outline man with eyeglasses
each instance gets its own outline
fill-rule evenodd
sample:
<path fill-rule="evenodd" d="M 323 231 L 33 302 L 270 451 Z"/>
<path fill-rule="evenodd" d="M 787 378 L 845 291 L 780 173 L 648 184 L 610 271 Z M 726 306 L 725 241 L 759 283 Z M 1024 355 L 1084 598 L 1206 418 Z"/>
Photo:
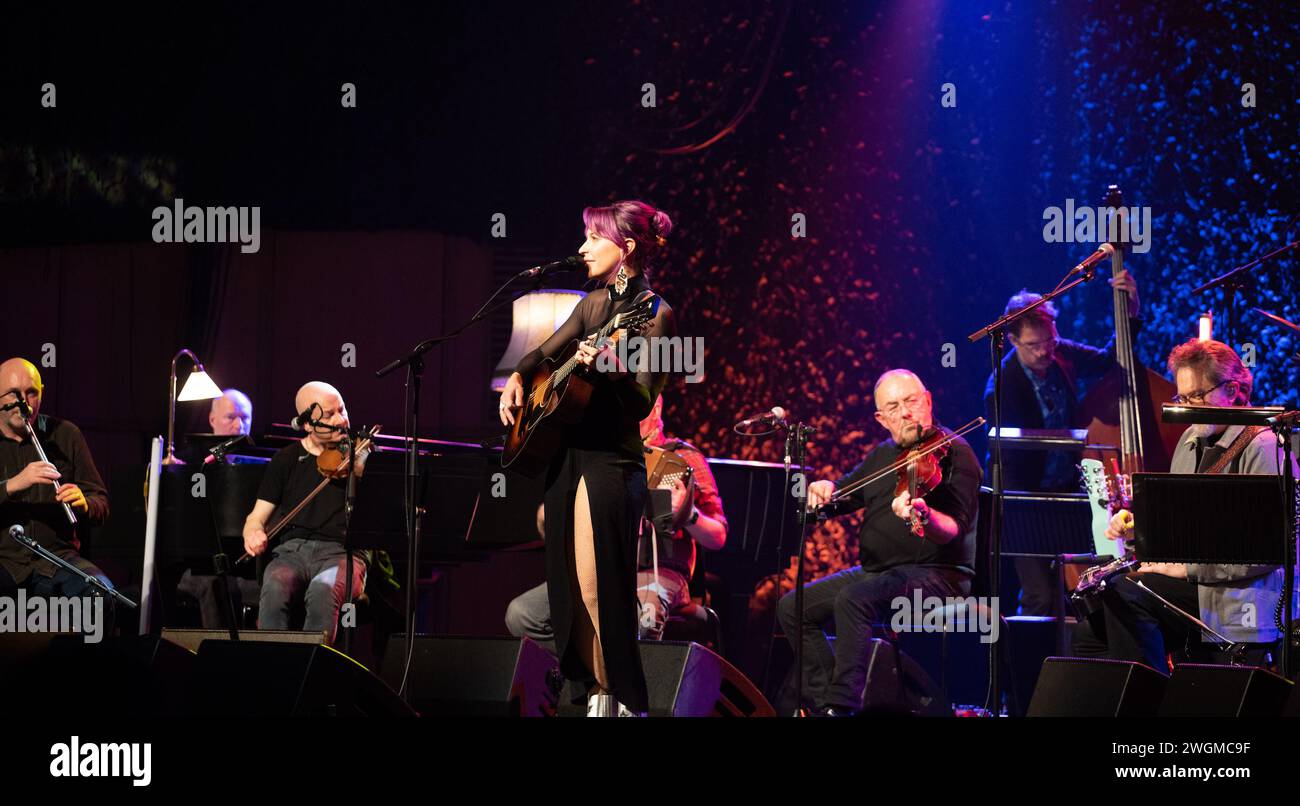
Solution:
<path fill-rule="evenodd" d="M 875 384 L 876 419 L 891 437 L 875 446 L 856 469 L 837 481 L 819 480 L 808 486 L 808 505 L 832 517 L 863 509 L 858 565 L 806 585 L 803 618 L 803 679 L 815 713 L 825 716 L 852 716 L 862 708 L 873 623 L 890 621 L 895 598 L 911 599 L 916 589 L 923 597 L 966 597 L 974 574 L 978 494 L 981 472 L 977 457 L 963 438 L 954 439 L 940 465 L 943 481 L 927 495 L 913 499 L 907 492 L 894 496 L 894 473 L 829 504 L 836 492 L 893 464 L 918 442 L 935 432 L 953 433 L 934 423 L 931 394 L 911 370 L 895 369 L 883 373 Z M 798 623 L 793 592 L 780 599 L 776 613 L 787 638 L 793 643 Z M 913 533 L 910 521 L 915 513 L 924 527 L 921 538 Z M 833 626 L 837 642 L 833 651 L 823 628 Z"/>
<path fill-rule="evenodd" d="M 1066 429 L 1074 427 L 1076 408 L 1083 392 L 1116 365 L 1114 338 L 1103 349 L 1060 338 L 1056 326 L 1057 310 L 1049 301 L 1014 322 L 1008 335 L 1013 349 L 1002 360 L 1001 426 L 1028 429 Z M 1074 492 L 1079 490 L 1079 452 L 1063 450 L 1010 450 L 1003 448 L 1003 489 L 1042 492 Z M 1047 559 L 1016 557 L 1015 568 L 1021 583 L 1020 614 L 1042 616 L 1054 613 L 1053 598 L 1063 597 L 1058 578 Z M 1132 274 L 1110 282 L 1129 293 L 1130 330 L 1136 335 L 1140 330 L 1138 291 Z M 1038 294 L 1023 290 L 1010 298 L 1004 311 L 1008 314 L 1023 309 L 1043 298 Z M 989 374 L 984 397 L 986 419 L 993 423 L 994 377 Z M 991 456 L 986 456 L 986 467 L 991 468 Z"/>
<path fill-rule="evenodd" d="M 1133 577 L 1183 610 L 1195 615 L 1233 642 L 1267 644 L 1281 639 L 1274 618 L 1284 578 L 1281 566 L 1165 563 L 1143 563 Z M 1182 648 L 1198 632 L 1187 620 L 1171 612 L 1127 577 L 1110 582 L 1103 594 L 1103 610 L 1077 625 L 1073 643 L 1074 654 L 1143 662 L 1160 671 L 1169 672 L 1166 652 Z M 1280 462 L 1276 436 L 1268 428 L 1199 424 L 1186 429 L 1171 460 L 1171 473 L 1236 473 L 1277 475 Z M 1193 339 L 1175 348 L 1167 360 L 1178 390 L 1175 402 L 1225 407 L 1250 405 L 1253 378 L 1231 347 L 1218 341 Z M 1106 534 L 1112 539 L 1129 538 L 1133 529 L 1133 514 L 1123 509 L 1112 518 Z"/>

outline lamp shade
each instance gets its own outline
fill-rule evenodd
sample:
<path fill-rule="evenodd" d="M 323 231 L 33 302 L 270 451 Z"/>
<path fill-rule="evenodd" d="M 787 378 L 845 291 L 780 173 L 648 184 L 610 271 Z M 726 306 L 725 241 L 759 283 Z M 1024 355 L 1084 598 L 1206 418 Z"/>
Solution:
<path fill-rule="evenodd" d="M 541 290 L 529 293 L 515 300 L 513 306 L 511 336 L 505 352 L 496 368 L 491 383 L 492 390 L 498 392 L 502 390 L 518 362 L 527 354 L 538 347 L 566 321 L 583 295 L 580 291 L 560 290 Z"/>
<path fill-rule="evenodd" d="M 212 380 L 205 371 L 196 367 L 191 372 L 177 397 L 177 402 L 184 402 L 217 398 L 222 396 L 223 392 Z"/>

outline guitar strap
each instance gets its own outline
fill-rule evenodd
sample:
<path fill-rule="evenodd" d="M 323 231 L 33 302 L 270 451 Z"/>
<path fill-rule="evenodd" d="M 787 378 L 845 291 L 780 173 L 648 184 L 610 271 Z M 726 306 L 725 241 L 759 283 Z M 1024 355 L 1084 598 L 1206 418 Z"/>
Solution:
<path fill-rule="evenodd" d="M 1261 433 L 1269 429 L 1262 426 L 1246 426 L 1216 461 L 1202 472 L 1209 474 L 1220 473 L 1243 452 L 1246 447 Z"/>

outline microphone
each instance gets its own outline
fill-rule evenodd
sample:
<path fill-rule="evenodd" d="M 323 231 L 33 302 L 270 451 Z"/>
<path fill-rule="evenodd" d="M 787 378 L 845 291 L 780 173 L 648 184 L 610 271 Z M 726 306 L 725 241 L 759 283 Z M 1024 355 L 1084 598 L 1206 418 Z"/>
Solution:
<path fill-rule="evenodd" d="M 1109 243 L 1103 243 L 1094 253 L 1073 268 L 1070 273 L 1071 275 L 1077 273 L 1090 273 L 1097 264 L 1110 257 L 1115 253 L 1115 247 Z"/>
<path fill-rule="evenodd" d="M 521 278 L 533 278 L 543 276 L 559 271 L 570 271 L 586 265 L 583 256 L 575 255 L 556 261 L 532 267 L 521 272 L 516 277 Z"/>
<path fill-rule="evenodd" d="M 233 447 L 243 441 L 247 440 L 251 441 L 250 435 L 242 434 L 223 442 L 209 450 L 209 455 L 204 459 L 203 464 L 206 465 L 216 462 L 223 458 L 226 452 Z"/>
<path fill-rule="evenodd" d="M 21 541 L 25 538 L 25 531 L 22 525 L 16 524 L 10 527 L 8 531 L 11 538 Z"/>
<path fill-rule="evenodd" d="M 734 428 L 747 428 L 754 425 L 762 423 L 769 425 L 774 428 L 784 426 L 787 413 L 780 405 L 772 408 L 769 412 L 744 420 L 737 424 Z"/>
<path fill-rule="evenodd" d="M 308 426 L 312 425 L 312 416 L 317 404 L 313 403 L 306 409 L 291 419 L 290 426 L 296 430 L 304 431 L 308 431 Z"/>

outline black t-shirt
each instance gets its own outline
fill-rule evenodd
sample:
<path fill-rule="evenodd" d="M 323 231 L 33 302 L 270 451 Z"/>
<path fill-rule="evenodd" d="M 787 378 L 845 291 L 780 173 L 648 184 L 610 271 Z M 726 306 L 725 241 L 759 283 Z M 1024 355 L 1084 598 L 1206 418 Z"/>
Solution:
<path fill-rule="evenodd" d="M 860 566 L 867 571 L 879 571 L 902 565 L 950 566 L 974 575 L 979 485 L 982 473 L 977 458 L 964 439 L 957 438 L 940 464 L 943 482 L 923 498 L 929 507 L 952 517 L 958 523 L 960 536 L 944 546 L 919 538 L 911 532 L 910 524 L 892 512 L 896 475 L 892 474 L 873 483 L 852 495 L 850 500 L 835 506 L 828 514 L 838 515 L 866 508 L 860 536 Z M 899 459 L 902 453 L 891 438 L 875 447 L 858 467 L 835 483 L 839 490 L 884 468 Z M 945 434 L 951 434 L 951 430 L 939 428 Z"/>
<path fill-rule="evenodd" d="M 270 523 L 275 523 L 307 497 L 324 478 L 317 469 L 315 456 L 305 449 L 298 440 L 277 452 L 267 467 L 256 498 L 278 505 Z M 281 534 L 284 540 L 299 537 L 343 543 L 345 531 L 346 480 L 331 480 L 319 494 L 299 512 Z"/>

